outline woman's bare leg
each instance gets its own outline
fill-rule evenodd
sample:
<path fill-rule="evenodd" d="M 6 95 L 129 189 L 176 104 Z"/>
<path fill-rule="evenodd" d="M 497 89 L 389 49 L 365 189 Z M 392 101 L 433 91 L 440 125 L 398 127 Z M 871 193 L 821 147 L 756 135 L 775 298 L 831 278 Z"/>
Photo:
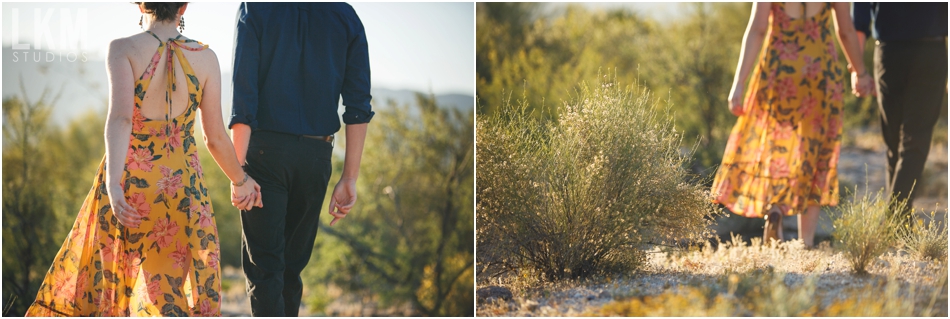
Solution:
<path fill-rule="evenodd" d="M 819 218 L 820 206 L 809 206 L 805 211 L 805 212 L 799 215 L 799 225 L 798 230 L 799 234 L 799 238 L 803 240 L 806 247 L 814 247 L 814 240 L 815 232 Z"/>

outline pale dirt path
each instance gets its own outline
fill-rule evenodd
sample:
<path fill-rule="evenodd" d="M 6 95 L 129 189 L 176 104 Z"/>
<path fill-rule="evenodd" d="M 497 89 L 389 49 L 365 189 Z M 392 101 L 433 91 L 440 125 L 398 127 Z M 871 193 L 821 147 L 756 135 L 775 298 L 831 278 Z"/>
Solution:
<path fill-rule="evenodd" d="M 866 285 L 886 281 L 888 277 L 900 281 L 903 295 L 909 285 L 930 285 L 920 289 L 916 301 L 925 303 L 934 292 L 933 285 L 946 276 L 946 269 L 938 263 L 915 260 L 909 256 L 893 253 L 887 254 L 869 267 L 870 276 L 864 277 L 855 276 L 850 273 L 850 267 L 843 254 L 832 250 L 826 246 L 816 250 L 805 250 L 799 240 L 784 243 L 776 248 L 758 245 L 734 247 L 725 244 L 719 249 L 705 249 L 701 251 L 667 254 L 654 249 L 644 270 L 625 278 L 603 278 L 581 281 L 568 280 L 556 283 L 541 283 L 515 275 L 483 280 L 478 283 L 478 288 L 496 285 L 510 289 L 514 296 L 512 302 L 478 303 L 477 316 L 579 316 L 593 312 L 613 301 L 643 296 L 657 295 L 684 286 L 702 286 L 706 283 L 715 282 L 726 270 L 741 273 L 766 271 L 779 274 L 788 287 L 800 286 L 808 278 L 816 278 L 816 295 L 822 297 L 821 304 L 824 308 L 837 298 L 861 291 Z M 946 288 L 944 287 L 937 309 L 944 309 L 939 314 L 946 315 Z"/>
<path fill-rule="evenodd" d="M 222 301 L 221 303 L 222 317 L 250 317 L 251 315 L 249 300 L 245 291 L 245 278 L 241 268 L 225 267 L 222 270 L 223 280 L 228 283 L 228 287 L 222 287 L 223 292 L 221 293 Z M 312 316 L 308 308 L 304 303 L 300 310 L 299 316 Z M 306 300 L 306 295 L 303 299 Z"/>

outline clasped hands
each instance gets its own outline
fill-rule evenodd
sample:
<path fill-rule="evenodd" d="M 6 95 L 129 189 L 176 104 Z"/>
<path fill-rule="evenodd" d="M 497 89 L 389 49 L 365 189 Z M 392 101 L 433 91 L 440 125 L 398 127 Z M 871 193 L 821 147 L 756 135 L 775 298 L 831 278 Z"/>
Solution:
<path fill-rule="evenodd" d="M 231 202 L 233 206 L 241 210 L 249 210 L 254 206 L 263 208 L 261 192 L 260 193 L 261 188 L 255 180 L 247 175 L 247 179 L 239 186 L 232 182 L 231 185 Z"/>
<path fill-rule="evenodd" d="M 873 77 L 866 71 L 862 74 L 852 70 L 851 73 L 851 78 L 852 92 L 856 97 L 876 96 L 876 90 Z"/>

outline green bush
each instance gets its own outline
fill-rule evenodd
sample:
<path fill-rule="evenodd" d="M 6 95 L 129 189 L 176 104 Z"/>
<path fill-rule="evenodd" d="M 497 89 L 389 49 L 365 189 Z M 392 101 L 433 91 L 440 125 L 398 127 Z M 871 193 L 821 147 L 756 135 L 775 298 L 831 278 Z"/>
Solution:
<path fill-rule="evenodd" d="M 918 219 L 915 223 L 911 223 L 908 228 L 902 228 L 898 233 L 898 238 L 904 249 L 920 259 L 931 259 L 937 261 L 946 261 L 948 250 L 948 236 L 946 224 L 947 216 L 946 210 L 944 211 L 943 222 L 936 219 L 935 212 L 931 212 L 928 223 Z"/>
<path fill-rule="evenodd" d="M 650 13 L 627 9 L 595 9 L 576 4 L 561 6 L 543 6 L 536 3 L 478 3 L 476 7 L 476 43 L 476 88 L 479 95 L 478 116 L 487 115 L 502 110 L 503 90 L 524 90 L 532 116 L 556 119 L 559 101 L 570 99 L 578 80 L 594 78 L 603 69 L 616 69 L 618 81 L 631 84 L 635 81 L 664 99 L 657 108 L 668 108 L 676 115 L 675 124 L 687 144 L 699 143 L 691 169 L 704 177 L 715 173 L 736 117 L 730 113 L 726 104 L 751 7 L 751 3 L 683 3 L 669 7 L 679 13 L 674 17 L 661 19 Z"/>
<path fill-rule="evenodd" d="M 434 96 L 416 93 L 416 103 L 403 105 L 390 101 L 388 106 L 380 107 L 368 129 L 357 188 L 358 200 L 348 216 L 333 227 L 327 226 L 331 216 L 323 215 L 310 264 L 304 272 L 305 297 L 314 313 L 331 316 L 471 316 L 475 314 L 474 296 L 474 227 L 473 223 L 474 169 L 474 110 L 439 106 Z M 331 190 L 342 170 L 343 157 L 341 151 L 334 158 L 334 176 L 331 180 Z M 340 143 L 336 150 L 343 150 L 346 146 Z"/>
<path fill-rule="evenodd" d="M 906 207 L 906 201 L 898 201 L 885 194 L 880 190 L 872 196 L 869 190 L 859 197 L 851 192 L 851 200 L 843 203 L 837 207 L 836 211 L 840 214 L 833 222 L 834 229 L 833 236 L 838 241 L 854 272 L 858 274 L 867 274 L 866 268 L 869 263 L 882 254 L 896 242 L 898 228 L 900 224 L 899 214 L 892 214 L 893 211 L 903 211 Z"/>
<path fill-rule="evenodd" d="M 581 84 L 575 99 L 558 110 L 559 121 L 546 121 L 527 114 L 528 104 L 505 103 L 499 112 L 479 117 L 477 121 L 477 251 L 479 271 L 527 267 L 536 271 L 545 279 L 578 278 L 596 274 L 635 270 L 642 264 L 644 253 L 641 249 L 647 243 L 670 243 L 680 240 L 698 240 L 709 236 L 710 216 L 718 210 L 710 203 L 707 189 L 699 184 L 684 167 L 692 152 L 681 152 L 681 136 L 674 128 L 670 114 L 656 112 L 650 95 L 646 89 L 623 89 L 606 77 L 597 85 Z"/>

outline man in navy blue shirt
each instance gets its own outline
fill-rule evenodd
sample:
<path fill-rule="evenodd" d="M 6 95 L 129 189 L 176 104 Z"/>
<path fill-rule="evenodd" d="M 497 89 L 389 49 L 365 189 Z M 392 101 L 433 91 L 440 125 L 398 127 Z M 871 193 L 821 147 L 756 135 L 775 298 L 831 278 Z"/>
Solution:
<path fill-rule="evenodd" d="M 341 3 L 242 3 L 237 15 L 233 72 L 233 106 L 230 127 L 236 152 L 247 173 L 260 184 L 263 207 L 254 207 L 241 213 L 243 229 L 243 264 L 253 316 L 298 316 L 302 291 L 301 272 L 310 259 L 318 226 L 319 216 L 332 171 L 331 163 L 334 135 L 341 127 L 338 106 L 341 95 L 346 109 L 341 118 L 346 125 L 346 149 L 342 175 L 334 189 L 328 206 L 333 219 L 330 226 L 345 217 L 356 201 L 356 183 L 367 125 L 373 116 L 370 103 L 370 72 L 366 37 L 361 21 L 351 6 Z M 238 207 L 248 206 L 232 197 L 232 204 Z"/>
<path fill-rule="evenodd" d="M 887 187 L 894 198 L 908 201 L 908 208 L 912 202 L 912 190 L 920 178 L 929 152 L 933 129 L 942 109 L 947 87 L 947 67 L 948 3 L 854 3 L 852 10 L 854 25 L 859 37 L 859 43 L 863 48 L 867 35 L 872 34 L 877 40 L 874 53 L 874 71 L 883 137 L 888 148 Z M 913 216 L 904 212 L 907 217 Z"/>

